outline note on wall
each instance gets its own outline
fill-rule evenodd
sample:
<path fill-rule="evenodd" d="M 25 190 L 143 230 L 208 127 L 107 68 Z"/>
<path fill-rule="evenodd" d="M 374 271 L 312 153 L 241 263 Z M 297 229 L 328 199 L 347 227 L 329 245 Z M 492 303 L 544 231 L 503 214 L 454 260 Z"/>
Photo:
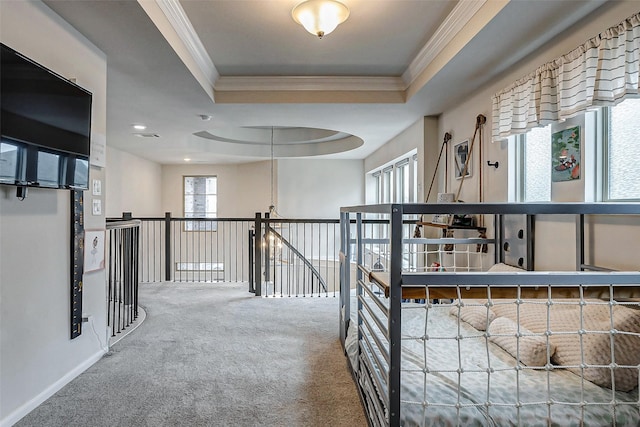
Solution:
<path fill-rule="evenodd" d="M 104 134 L 96 133 L 92 132 L 91 137 L 91 141 L 90 164 L 93 166 L 100 167 L 102 168 L 106 166 L 106 137 Z"/>
<path fill-rule="evenodd" d="M 85 240 L 84 249 L 84 273 L 100 270 L 105 268 L 105 230 L 85 230 L 84 242 Z"/>

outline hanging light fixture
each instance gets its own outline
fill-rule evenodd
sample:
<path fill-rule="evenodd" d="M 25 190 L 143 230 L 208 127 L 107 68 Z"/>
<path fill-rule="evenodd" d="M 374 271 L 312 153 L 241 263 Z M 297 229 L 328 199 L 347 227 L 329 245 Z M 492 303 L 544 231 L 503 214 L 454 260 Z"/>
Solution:
<path fill-rule="evenodd" d="M 307 31 L 321 39 L 326 35 L 334 31 L 336 27 L 347 19 L 350 13 L 348 8 L 340 2 L 335 0 L 307 0 L 295 6 L 292 12 L 292 16 L 295 21 L 304 27 Z"/>

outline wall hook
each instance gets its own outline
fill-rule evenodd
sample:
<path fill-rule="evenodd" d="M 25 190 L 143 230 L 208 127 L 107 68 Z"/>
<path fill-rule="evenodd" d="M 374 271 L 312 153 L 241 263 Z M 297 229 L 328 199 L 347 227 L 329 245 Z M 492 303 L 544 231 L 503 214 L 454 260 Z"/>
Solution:
<path fill-rule="evenodd" d="M 495 161 L 497 162 L 492 163 L 489 161 L 487 161 L 488 166 L 492 166 L 496 168 L 496 170 L 499 166 L 499 162 Z"/>

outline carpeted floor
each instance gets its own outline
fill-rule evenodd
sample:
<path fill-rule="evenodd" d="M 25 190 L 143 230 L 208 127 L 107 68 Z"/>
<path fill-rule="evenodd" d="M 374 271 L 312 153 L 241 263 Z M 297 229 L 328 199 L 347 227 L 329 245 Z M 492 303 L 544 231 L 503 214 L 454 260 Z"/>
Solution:
<path fill-rule="evenodd" d="M 269 299 L 257 298 L 248 293 L 244 284 L 183 284 L 164 283 L 141 285 L 140 300 L 147 313 L 147 319 L 127 337 L 113 346 L 109 354 L 20 421 L 17 426 L 320 426 L 366 426 L 365 416 L 338 339 L 338 301 L 334 298 L 295 298 Z"/>

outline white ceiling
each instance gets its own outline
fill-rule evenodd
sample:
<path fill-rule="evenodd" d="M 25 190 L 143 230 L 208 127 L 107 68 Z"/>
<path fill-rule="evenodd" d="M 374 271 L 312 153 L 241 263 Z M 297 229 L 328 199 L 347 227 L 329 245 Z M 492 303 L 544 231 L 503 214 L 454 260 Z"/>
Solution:
<path fill-rule="evenodd" d="M 363 159 L 422 116 L 436 115 L 466 97 L 581 19 L 603 5 L 604 1 L 492 0 L 341 0 L 352 10 L 348 20 L 320 41 L 292 20 L 291 10 L 299 0 L 143 0 L 139 1 L 89 0 L 50 0 L 45 3 L 107 54 L 107 144 L 159 163 L 182 163 L 185 156 L 197 163 L 244 162 L 268 157 L 265 150 L 248 150 L 245 144 L 227 144 L 193 135 L 200 132 L 229 135 L 232 127 L 290 127 L 327 129 L 356 136 L 365 142 L 358 149 L 319 157 Z M 160 138 L 139 138 L 130 125 L 142 122 L 149 127 L 143 132 L 157 134 Z M 200 115 L 213 116 L 210 121 L 202 121 Z"/>

